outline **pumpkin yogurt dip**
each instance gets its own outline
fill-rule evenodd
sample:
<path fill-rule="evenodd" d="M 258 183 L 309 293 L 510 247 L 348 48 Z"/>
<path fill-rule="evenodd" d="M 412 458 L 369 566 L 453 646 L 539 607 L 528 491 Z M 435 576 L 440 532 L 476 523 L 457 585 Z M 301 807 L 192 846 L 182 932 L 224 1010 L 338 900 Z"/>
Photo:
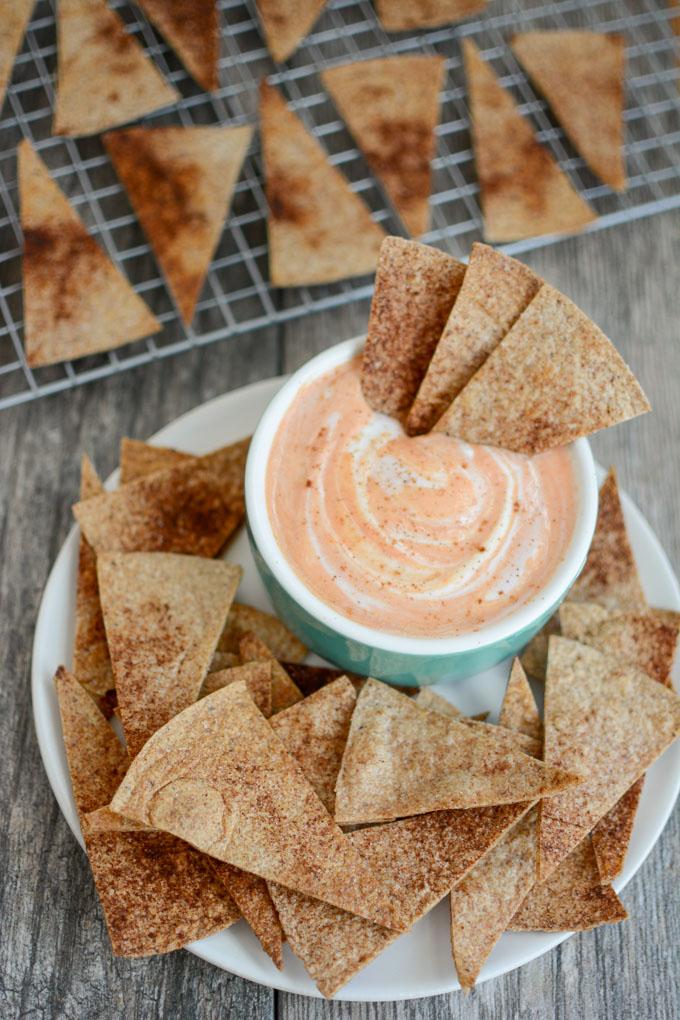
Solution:
<path fill-rule="evenodd" d="M 284 415 L 273 441 L 266 474 L 267 507 L 275 540 L 296 575 L 318 598 L 351 621 L 389 633 L 428 638 L 458 636 L 499 620 L 543 590 L 567 552 L 576 522 L 575 480 L 569 448 L 558 448 L 532 458 L 488 446 L 473 446 L 437 432 L 408 438 L 398 423 L 368 407 L 360 388 L 360 357 L 330 370 L 303 386 Z"/>

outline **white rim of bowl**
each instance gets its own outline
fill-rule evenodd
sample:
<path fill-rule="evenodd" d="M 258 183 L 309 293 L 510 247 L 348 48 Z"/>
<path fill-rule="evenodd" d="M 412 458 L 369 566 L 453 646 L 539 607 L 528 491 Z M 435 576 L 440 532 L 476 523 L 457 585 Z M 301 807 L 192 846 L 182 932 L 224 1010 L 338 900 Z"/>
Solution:
<path fill-rule="evenodd" d="M 292 375 L 270 402 L 260 421 L 252 439 L 246 464 L 245 493 L 248 521 L 255 543 L 269 570 L 287 594 L 315 619 L 344 637 L 381 650 L 410 655 L 447 655 L 480 649 L 511 637 L 534 624 L 542 614 L 561 601 L 581 569 L 591 544 L 597 515 L 598 491 L 594 461 L 587 438 L 578 439 L 569 447 L 580 497 L 577 501 L 578 513 L 571 542 L 563 559 L 549 582 L 540 594 L 498 621 L 483 625 L 478 631 L 449 637 L 429 638 L 401 635 L 375 629 L 348 619 L 314 595 L 295 573 L 278 546 L 271 527 L 266 500 L 266 475 L 272 442 L 282 418 L 300 388 L 323 373 L 349 360 L 360 351 L 366 337 L 362 336 L 344 341 L 316 355 Z"/>

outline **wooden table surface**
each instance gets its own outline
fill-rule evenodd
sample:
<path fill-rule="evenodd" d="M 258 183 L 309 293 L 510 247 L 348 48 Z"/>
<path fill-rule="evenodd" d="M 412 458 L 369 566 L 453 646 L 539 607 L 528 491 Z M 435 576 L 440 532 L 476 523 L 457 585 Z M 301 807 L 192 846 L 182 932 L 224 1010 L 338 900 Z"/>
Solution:
<path fill-rule="evenodd" d="M 368 1005 L 326 1002 L 278 993 L 227 974 L 182 951 L 150 960 L 113 959 L 86 860 L 64 821 L 43 772 L 33 726 L 29 682 L 33 631 L 41 594 L 51 566 L 71 524 L 70 505 L 77 493 L 80 450 L 87 449 L 104 476 L 114 467 L 120 436 L 146 437 L 183 412 L 224 391 L 291 370 L 324 347 L 364 330 L 368 310 L 365 304 L 250 336 L 243 336 L 0 414 L 0 647 L 2 651 L 0 717 L 0 1017 L 74 1018 L 265 1018 L 292 1020 L 404 1018 L 597 1018 L 675 1020 L 680 1014 L 680 849 L 677 811 L 648 859 L 622 896 L 632 918 L 622 925 L 575 936 L 544 957 L 473 992 L 407 1002 Z M 680 344 L 677 295 L 680 215 L 667 215 L 567 241 L 531 254 L 525 261 L 582 306 L 615 341 L 636 372 L 654 406 L 654 413 L 594 439 L 595 452 L 603 463 L 616 463 L 622 484 L 635 499 L 661 539 L 677 571 L 680 567 Z"/>

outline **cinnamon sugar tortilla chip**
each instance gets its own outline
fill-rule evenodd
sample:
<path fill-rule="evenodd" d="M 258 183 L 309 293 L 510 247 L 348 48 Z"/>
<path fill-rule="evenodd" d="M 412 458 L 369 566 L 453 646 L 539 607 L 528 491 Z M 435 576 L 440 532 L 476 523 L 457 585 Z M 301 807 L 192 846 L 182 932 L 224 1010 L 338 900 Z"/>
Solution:
<path fill-rule="evenodd" d="M 381 182 L 409 233 L 416 237 L 426 232 L 430 224 L 431 161 L 435 153 L 435 131 L 439 117 L 439 95 L 444 79 L 444 58 L 440 56 L 402 55 L 354 62 L 323 71 L 321 78 L 373 172 Z"/>
<path fill-rule="evenodd" d="M 413 29 L 435 27 L 458 21 L 486 8 L 486 0 L 376 0 L 378 16 L 385 30 L 389 32 L 399 32 Z"/>
<path fill-rule="evenodd" d="M 554 613 L 528 643 L 519 658 L 523 668 L 531 678 L 544 680 L 547 663 L 549 637 L 553 634 L 560 635 L 559 613 Z"/>
<path fill-rule="evenodd" d="M 243 917 L 247 922 L 276 967 L 281 970 L 283 965 L 282 948 L 285 938 L 281 924 L 266 882 L 262 878 L 221 861 L 210 859 L 211 866 L 216 877 L 223 883 Z"/>
<path fill-rule="evenodd" d="M 612 887 L 601 883 L 597 865 L 590 837 L 586 837 L 544 882 L 536 883 L 509 924 L 510 931 L 565 931 L 588 930 L 602 924 L 619 922 L 626 919 L 628 914 Z"/>
<path fill-rule="evenodd" d="M 548 101 L 556 117 L 575 146 L 595 173 L 616 191 L 625 191 L 626 179 L 623 155 L 624 126 L 623 121 L 625 59 L 625 42 L 623 36 L 585 31 L 558 30 L 529 32 L 517 35 L 510 41 L 514 53 L 536 86 Z"/>
<path fill-rule="evenodd" d="M 303 696 L 301 692 L 264 642 L 254 632 L 246 632 L 239 640 L 239 654 L 243 663 L 262 661 L 269 663 L 271 667 L 271 712 L 274 714 L 302 700 Z"/>
<path fill-rule="evenodd" d="M 111 804 L 112 810 L 175 834 L 215 858 L 397 929 L 404 925 L 399 904 L 387 901 L 382 881 L 337 827 L 297 765 L 252 701 L 243 682 L 229 685 L 186 709 L 153 736 L 133 762 Z"/>
<path fill-rule="evenodd" d="M 471 39 L 465 38 L 462 43 L 469 98 L 472 137 L 477 175 L 480 187 L 485 240 L 495 242 L 510 241 L 547 234 L 579 231 L 598 217 L 573 187 L 548 150 L 538 142 L 530 122 L 520 114 L 513 98 L 500 84 L 492 68 L 483 60 Z"/>
<path fill-rule="evenodd" d="M 593 849 L 595 853 L 600 880 L 602 884 L 611 883 L 623 870 L 644 783 L 644 775 L 631 786 L 593 828 L 591 835 Z"/>
<path fill-rule="evenodd" d="M 272 694 L 272 663 L 260 661 L 245 664 L 208 673 L 201 689 L 201 696 L 204 697 L 235 682 L 241 681 L 245 682 L 247 689 L 255 704 L 265 717 L 269 718 L 271 714 Z"/>
<path fill-rule="evenodd" d="M 27 140 L 18 145 L 18 168 L 22 231 L 24 240 L 23 259 L 24 343 L 28 364 L 34 367 L 51 364 L 115 348 L 158 331 L 162 326 L 90 234 Z"/>
<path fill-rule="evenodd" d="M 203 89 L 214 92 L 218 87 L 219 26 L 216 0 L 149 0 L 139 0 L 139 4 L 152 22 L 174 50 L 188 71 Z"/>
<path fill-rule="evenodd" d="M 274 61 L 278 63 L 285 61 L 292 55 L 309 32 L 326 5 L 327 0 L 256 0 L 256 7 L 268 49 Z"/>
<path fill-rule="evenodd" d="M 546 763 L 581 772 L 586 778 L 581 785 L 544 800 L 541 807 L 539 862 L 539 877 L 546 878 L 680 733 L 680 697 L 643 673 L 589 647 L 560 637 L 551 637 L 549 650 L 544 717 L 544 755 Z"/>
<path fill-rule="evenodd" d="M 98 133 L 119 124 L 139 118 L 160 108 L 176 103 L 180 97 L 178 92 L 164 80 L 135 37 L 126 32 L 121 18 L 109 8 L 105 0 L 59 0 L 57 11 L 58 57 L 58 74 L 53 133 L 59 135 L 85 135 Z"/>
<path fill-rule="evenodd" d="M 134 479 L 196 460 L 194 455 L 167 447 L 157 446 L 123 436 L 120 443 L 120 485 L 126 484 Z"/>
<path fill-rule="evenodd" d="M 535 700 L 519 658 L 514 658 L 510 675 L 501 707 L 499 718 L 499 725 L 516 732 L 524 734 L 536 742 L 537 746 L 537 753 L 541 754 L 543 735 L 543 724 Z"/>
<path fill-rule="evenodd" d="M 254 633 L 278 660 L 284 660 L 289 663 L 298 663 L 303 661 L 308 651 L 307 647 L 276 617 L 252 606 L 235 602 L 230 611 L 227 622 L 218 646 L 220 651 L 238 653 L 240 640 L 247 633 Z"/>
<path fill-rule="evenodd" d="M 36 0 L 0 0 L 0 22 L 2 29 L 0 36 L 0 111 L 3 105 L 6 89 L 10 79 L 14 62 L 21 48 L 25 32 L 31 16 Z"/>
<path fill-rule="evenodd" d="M 565 444 L 648 411 L 650 406 L 639 384 L 611 342 L 587 316 L 562 294 L 548 285 L 543 285 L 512 328 L 453 402 L 436 425 L 435 429 L 472 443 L 488 444 L 531 455 Z"/>
<path fill-rule="evenodd" d="M 240 657 L 235 654 L 227 652 L 216 651 L 212 657 L 209 669 L 209 674 L 223 671 L 241 665 Z M 217 686 L 221 686 L 219 683 Z"/>
<path fill-rule="evenodd" d="M 118 708 L 130 755 L 136 755 L 147 739 L 170 719 L 197 699 L 242 572 L 239 567 L 200 558 L 161 553 L 100 554 L 97 565 L 100 595 L 116 687 Z"/>
<path fill-rule="evenodd" d="M 336 787 L 336 820 L 343 825 L 375 822 L 438 810 L 527 801 L 554 793 L 581 781 L 578 776 L 559 769 L 553 769 L 517 750 L 508 731 L 484 724 L 449 719 L 422 708 L 385 684 L 369 678 L 359 695 Z"/>
<path fill-rule="evenodd" d="M 462 715 L 461 711 L 453 704 L 427 687 L 420 688 L 412 700 L 422 708 L 437 712 L 447 717 L 459 719 Z"/>
<path fill-rule="evenodd" d="M 397 237 L 387 237 L 382 243 L 370 314 L 367 337 L 362 356 L 361 384 L 364 397 L 373 409 L 399 418 L 405 416 L 416 394 L 463 281 L 465 266 L 450 256 L 432 247 Z"/>
<path fill-rule="evenodd" d="M 322 284 L 371 273 L 375 268 L 384 231 L 372 218 L 370 211 L 339 170 L 331 164 L 326 153 L 316 139 L 287 105 L 277 89 L 263 81 L 260 94 L 260 124 L 268 208 L 269 270 L 272 285 L 280 287 Z"/>
<path fill-rule="evenodd" d="M 364 677 L 338 669 L 304 663 L 293 662 L 285 660 L 281 663 L 290 677 L 303 694 L 305 698 L 315 693 L 334 681 L 346 676 L 352 683 L 354 689 L 358 692 L 365 681 Z"/>
<path fill-rule="evenodd" d="M 154 831 L 143 823 L 128 819 L 114 812 L 107 805 L 89 812 L 81 817 L 81 828 L 85 837 L 98 833 L 107 832 Z"/>
<path fill-rule="evenodd" d="M 615 470 L 612 466 L 600 490 L 598 515 L 594 535 L 585 566 L 569 593 L 569 601 L 594 602 L 611 611 L 645 611 L 646 603 L 626 528 Z"/>
<path fill-rule="evenodd" d="M 488 712 L 469 717 L 464 715 L 453 705 L 442 697 L 426 688 L 422 688 L 412 699 L 414 703 L 421 707 L 456 720 L 482 733 L 486 732 L 490 734 L 499 745 L 519 750 L 534 757 L 540 756 L 541 748 L 540 742 L 533 737 L 520 732 L 510 732 L 502 727 L 486 724 Z"/>
<path fill-rule="evenodd" d="M 503 338 L 541 286 L 541 279 L 522 263 L 483 244 L 474 243 L 462 285 L 407 418 L 406 427 L 410 434 L 426 432 L 433 426 Z"/>
<path fill-rule="evenodd" d="M 249 440 L 244 440 L 206 456 L 135 480 L 114 492 L 108 492 L 75 505 L 73 512 L 86 537 L 97 553 L 110 552 L 158 551 L 199 555 L 207 557 L 215 555 L 241 522 L 245 511 L 243 493 L 243 471 Z"/>
<path fill-rule="evenodd" d="M 221 235 L 244 159 L 252 138 L 253 130 L 250 126 L 229 127 L 210 126 L 133 127 L 108 133 L 103 141 L 162 270 L 185 324 L 191 323 L 202 288 Z"/>

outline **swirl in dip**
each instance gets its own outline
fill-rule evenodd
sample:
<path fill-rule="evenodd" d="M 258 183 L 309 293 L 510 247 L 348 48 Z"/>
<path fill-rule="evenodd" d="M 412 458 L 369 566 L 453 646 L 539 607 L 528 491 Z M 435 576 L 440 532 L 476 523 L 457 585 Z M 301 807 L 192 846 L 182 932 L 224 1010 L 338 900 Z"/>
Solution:
<path fill-rule="evenodd" d="M 359 357 L 318 377 L 300 390 L 283 418 L 274 439 L 267 468 L 266 495 L 269 516 L 277 544 L 301 581 L 323 602 L 351 620 L 382 631 L 429 638 L 460 635 L 497 620 L 538 594 L 550 579 L 568 549 L 576 518 L 573 468 L 568 448 L 559 448 L 532 458 L 491 447 L 473 446 L 440 433 L 407 438 L 398 422 L 369 409 L 360 389 Z"/>

